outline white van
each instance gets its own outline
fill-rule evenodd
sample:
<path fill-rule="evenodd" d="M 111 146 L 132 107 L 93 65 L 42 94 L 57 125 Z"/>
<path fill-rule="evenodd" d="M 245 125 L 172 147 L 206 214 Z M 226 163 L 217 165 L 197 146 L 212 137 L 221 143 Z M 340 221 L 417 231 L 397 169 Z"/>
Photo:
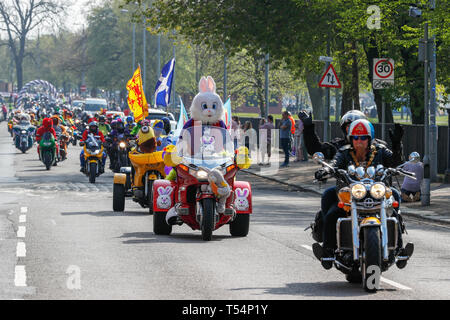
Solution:
<path fill-rule="evenodd" d="M 87 98 L 85 101 L 85 102 L 84 106 L 83 111 L 85 111 L 94 113 L 101 112 L 103 108 L 107 110 L 108 104 L 106 100 L 107 99 L 99 99 L 91 98 Z"/>

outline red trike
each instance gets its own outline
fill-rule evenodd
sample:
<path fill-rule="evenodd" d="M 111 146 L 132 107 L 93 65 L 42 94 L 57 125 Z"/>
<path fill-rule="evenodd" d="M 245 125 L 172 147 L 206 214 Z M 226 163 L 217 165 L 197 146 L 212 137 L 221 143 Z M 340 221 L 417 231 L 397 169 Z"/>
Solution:
<path fill-rule="evenodd" d="M 178 164 L 175 168 L 177 176 L 175 181 L 163 180 L 156 180 L 153 185 L 153 228 L 155 234 L 168 235 L 172 232 L 172 226 L 166 220 L 166 214 L 170 209 L 175 212 L 178 226 L 185 223 L 194 230 L 201 230 L 203 240 L 211 241 L 213 231 L 226 224 L 230 225 L 230 232 L 232 236 L 243 237 L 248 234 L 250 217 L 252 210 L 251 186 L 248 182 L 240 181 L 235 181 L 235 176 L 242 165 L 236 162 L 233 142 L 229 132 L 224 128 L 203 125 L 189 128 L 182 131 L 176 145 Z M 208 180 L 211 170 L 220 172 L 223 180 L 219 188 L 227 184 L 229 188 L 229 196 L 223 199 L 218 195 L 216 186 Z"/>

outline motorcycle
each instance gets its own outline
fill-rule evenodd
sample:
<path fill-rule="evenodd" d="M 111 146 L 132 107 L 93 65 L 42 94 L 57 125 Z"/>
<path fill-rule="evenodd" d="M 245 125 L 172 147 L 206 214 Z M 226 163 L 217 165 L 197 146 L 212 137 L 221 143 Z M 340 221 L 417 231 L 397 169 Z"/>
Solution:
<path fill-rule="evenodd" d="M 251 187 L 249 183 L 234 180 L 239 168 L 234 158 L 234 145 L 231 136 L 227 130 L 218 127 L 204 126 L 199 127 L 195 126 L 182 131 L 177 143 L 176 148 L 180 162 L 175 168 L 177 175 L 176 181 L 156 180 L 153 185 L 153 230 L 156 235 L 169 235 L 172 231 L 172 226 L 165 221 L 168 210 L 175 210 L 178 225 L 185 223 L 194 230 L 201 230 L 203 240 L 208 241 L 212 239 L 213 231 L 228 223 L 230 234 L 237 237 L 246 237 L 249 231 L 250 215 L 252 211 L 252 202 Z M 221 175 L 222 182 L 217 186 L 211 179 L 211 172 L 215 172 Z M 229 196 L 223 196 L 217 191 L 224 186 L 229 187 Z M 224 206 L 225 210 L 218 211 L 219 206 Z"/>
<path fill-rule="evenodd" d="M 131 165 L 130 160 L 128 155 L 131 149 L 130 144 L 131 136 L 126 135 L 121 133 L 117 138 L 114 138 L 114 142 L 112 143 L 112 147 L 111 154 L 115 154 L 109 159 L 114 159 L 112 166 L 113 172 L 118 173 L 122 167 L 130 167 Z"/>
<path fill-rule="evenodd" d="M 158 179 L 163 179 L 166 177 L 165 166 L 163 159 L 163 151 L 157 151 L 150 153 L 140 153 L 135 150 L 131 150 L 128 155 L 132 167 L 120 167 L 120 173 L 114 174 L 113 197 L 113 211 L 124 211 L 126 197 L 132 197 L 133 201 L 138 203 L 144 208 L 149 208 L 149 213 L 153 214 L 153 195 L 152 191 L 154 182 Z"/>
<path fill-rule="evenodd" d="M 405 171 L 400 166 L 396 168 L 386 168 L 382 165 L 371 166 L 366 169 L 350 165 L 346 170 L 334 168 L 324 161 L 324 155 L 319 152 L 313 155 L 314 161 L 330 168 L 330 175 L 338 180 L 338 186 L 342 185 L 338 192 L 338 207 L 346 211 L 348 216 L 344 218 L 339 218 L 336 225 L 337 247 L 334 258 L 322 258 L 322 260 L 332 261 L 337 269 L 347 275 L 347 281 L 352 282 L 362 282 L 364 289 L 369 292 L 375 292 L 378 288 L 373 283 L 371 277 L 376 271 L 381 277 L 381 273 L 386 271 L 397 261 L 408 260 L 407 256 L 400 256 L 397 244 L 399 239 L 399 233 L 404 227 L 402 221 L 397 220 L 400 214 L 395 214 L 394 209 L 400 213 L 399 204 L 394 198 L 390 184 L 391 178 L 397 175 L 404 175 L 415 179 L 415 174 Z M 315 229 L 315 222 L 306 229 Z"/>
<path fill-rule="evenodd" d="M 53 135 L 49 132 L 46 132 L 41 139 L 39 144 L 39 148 L 40 158 L 46 167 L 48 171 L 52 165 L 56 164 L 57 157 L 56 152 L 56 142 Z"/>
<path fill-rule="evenodd" d="M 95 183 L 96 177 L 100 176 L 104 171 L 102 160 L 103 158 L 104 148 L 100 140 L 99 141 L 100 136 L 94 136 L 91 132 L 85 142 L 80 141 L 80 146 L 84 147 L 85 170 L 85 174 L 89 177 L 89 183 Z"/>
<path fill-rule="evenodd" d="M 22 153 L 26 153 L 26 151 L 33 147 L 34 139 L 34 135 L 35 131 L 34 127 L 28 126 L 29 127 L 21 126 L 15 126 L 13 129 L 14 133 L 14 137 L 15 143 L 16 148 L 22 151 Z"/>
<path fill-rule="evenodd" d="M 58 162 L 64 161 L 67 157 L 67 146 L 69 142 L 69 136 L 61 134 L 60 133 L 57 137 L 58 142 L 59 146 L 59 155 L 57 156 L 58 160 Z"/>

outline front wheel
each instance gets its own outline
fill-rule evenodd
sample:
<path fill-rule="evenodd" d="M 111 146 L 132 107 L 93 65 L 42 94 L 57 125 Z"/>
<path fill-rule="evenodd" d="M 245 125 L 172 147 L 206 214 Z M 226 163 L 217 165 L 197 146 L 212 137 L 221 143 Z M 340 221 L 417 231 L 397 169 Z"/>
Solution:
<path fill-rule="evenodd" d="M 244 237 L 248 235 L 249 229 L 250 215 L 248 214 L 237 214 L 235 218 L 230 224 L 230 234 L 234 237 Z"/>
<path fill-rule="evenodd" d="M 381 244 L 380 229 L 376 227 L 368 227 L 364 229 L 364 242 L 363 246 L 364 250 L 363 258 L 363 262 L 361 266 L 363 284 L 364 288 L 367 292 L 374 292 L 378 289 L 375 285 L 374 281 L 380 281 L 373 276 L 378 277 L 381 275 Z"/>
<path fill-rule="evenodd" d="M 113 187 L 113 209 L 114 211 L 123 212 L 125 207 L 125 189 L 124 185 L 120 184 L 114 184 Z"/>
<path fill-rule="evenodd" d="M 89 182 L 91 183 L 95 183 L 97 172 L 97 163 L 95 162 L 93 162 L 89 164 Z"/>
<path fill-rule="evenodd" d="M 47 152 L 44 152 L 42 158 L 43 158 L 43 162 L 46 168 L 46 170 L 50 170 L 52 163 L 52 156 L 50 152 L 49 151 L 45 151 Z"/>
<path fill-rule="evenodd" d="M 154 212 L 153 217 L 153 232 L 157 235 L 170 235 L 172 231 L 172 226 L 167 224 L 166 219 L 166 212 Z"/>
<path fill-rule="evenodd" d="M 203 199 L 202 204 L 202 209 L 203 209 L 201 225 L 202 239 L 205 241 L 210 241 L 212 238 L 212 233 L 214 229 L 215 225 L 214 217 L 215 215 L 215 201 L 212 199 L 210 199 L 206 198 L 208 199 Z"/>

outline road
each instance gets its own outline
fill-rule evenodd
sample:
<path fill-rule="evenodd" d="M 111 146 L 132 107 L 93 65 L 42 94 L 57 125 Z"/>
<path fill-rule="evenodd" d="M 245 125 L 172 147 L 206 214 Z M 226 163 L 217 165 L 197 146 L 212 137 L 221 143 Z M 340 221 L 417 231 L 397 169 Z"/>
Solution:
<path fill-rule="evenodd" d="M 38 159 L 36 147 L 24 154 L 14 148 L 3 121 L 0 125 L 0 210 L 0 299 L 193 299 L 198 300 L 223 299 L 228 300 L 353 299 L 450 299 L 450 280 L 448 265 L 450 258 L 450 231 L 448 227 L 428 224 L 417 220 L 407 219 L 408 233 L 404 240 L 414 242 L 416 247 L 414 255 L 405 269 L 399 270 L 395 266 L 383 274 L 380 291 L 375 294 L 366 294 L 359 285 L 347 283 L 343 274 L 335 270 L 324 270 L 311 251 L 312 239 L 309 232 L 303 231 L 313 218 L 321 200 L 316 195 L 288 190 L 284 186 L 242 173 L 237 178 L 252 181 L 254 209 L 249 234 L 246 238 L 231 238 L 227 225 L 213 233 L 213 241 L 203 242 L 199 231 L 192 231 L 188 226 L 174 227 L 171 236 L 157 236 L 152 233 L 152 217 L 136 203 L 127 200 L 125 213 L 112 212 L 112 174 L 109 170 L 93 185 L 88 183 L 88 178 L 79 172 L 79 147 L 70 146 L 68 159 L 47 171 Z"/>

